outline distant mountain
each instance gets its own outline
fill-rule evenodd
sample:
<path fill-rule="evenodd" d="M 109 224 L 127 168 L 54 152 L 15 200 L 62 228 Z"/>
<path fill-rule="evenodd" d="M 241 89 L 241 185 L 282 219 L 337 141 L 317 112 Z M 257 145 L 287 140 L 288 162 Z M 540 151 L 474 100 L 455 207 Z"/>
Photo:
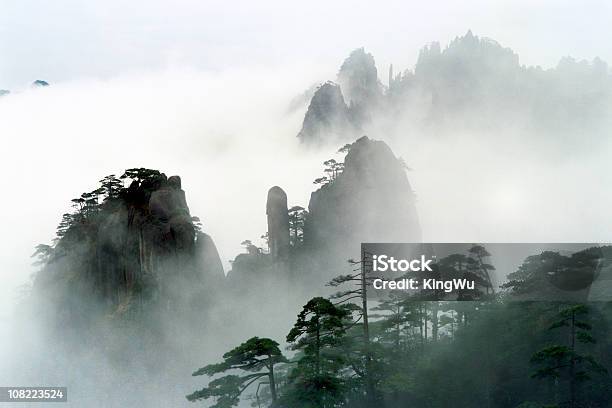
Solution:
<path fill-rule="evenodd" d="M 31 85 L 32 88 L 45 87 L 47 87 L 51 85 L 47 82 L 43 80 L 35 80 Z M 0 97 L 2 97 L 10 94 L 12 92 L 11 91 L 4 89 L 0 89 Z"/>
<path fill-rule="evenodd" d="M 341 91 L 340 86 L 332 82 L 326 82 L 316 90 L 309 104 L 303 124 L 302 129 L 298 135 L 301 141 L 307 143 L 320 143 L 325 140 L 330 141 L 344 139 L 347 134 L 353 134 L 358 130 L 352 117 L 351 112 L 346 104 Z"/>
<path fill-rule="evenodd" d="M 307 110 L 302 129 L 298 135 L 301 141 L 308 144 L 317 144 L 325 141 L 331 143 L 348 139 L 355 139 L 360 133 L 363 124 L 371 120 L 370 113 L 378 108 L 383 100 L 383 87 L 379 80 L 373 56 L 361 48 L 352 52 L 342 65 L 336 79 L 337 83 L 330 81 L 326 82 L 316 89 Z"/>
<path fill-rule="evenodd" d="M 43 80 L 35 80 L 31 85 L 32 88 L 45 87 L 47 87 L 51 85 L 47 82 Z M 10 94 L 11 92 L 10 90 L 2 89 L 0 89 L 0 97 L 6 96 Z"/>
<path fill-rule="evenodd" d="M 351 140 L 358 133 L 376 134 L 380 129 L 385 129 L 385 137 L 401 133 L 406 126 L 425 132 L 468 130 L 489 132 L 509 128 L 537 132 L 543 136 L 574 135 L 579 139 L 586 132 L 593 134 L 605 134 L 612 126 L 612 121 L 607 113 L 612 106 L 612 77 L 608 65 L 597 57 L 591 62 L 563 58 L 554 69 L 520 66 L 518 54 L 490 39 L 478 37 L 469 32 L 465 36 L 455 38 L 445 49 L 435 42 L 424 47 L 420 52 L 414 69 L 395 74 L 390 66 L 387 87 L 380 83 L 373 57 L 362 49 L 354 50 L 341 66 L 335 83 L 326 83 L 316 92 L 306 113 L 302 129 L 297 136 L 305 143 L 336 142 L 340 140 Z M 339 114 L 327 114 L 321 111 L 323 106 L 333 106 L 332 112 L 347 112 Z M 329 90 L 338 87 L 332 97 Z M 345 129 L 339 136 L 338 129 Z"/>
<path fill-rule="evenodd" d="M 45 87 L 49 86 L 49 83 L 43 80 L 36 80 L 32 83 L 32 87 Z"/>
<path fill-rule="evenodd" d="M 360 48 L 353 51 L 341 66 L 337 76 L 337 82 L 340 86 L 346 102 L 351 108 L 356 109 L 358 106 L 360 111 L 367 111 L 373 109 L 380 103 L 383 96 L 383 88 L 378 78 L 378 74 L 373 55 L 365 52 L 364 48 Z"/>

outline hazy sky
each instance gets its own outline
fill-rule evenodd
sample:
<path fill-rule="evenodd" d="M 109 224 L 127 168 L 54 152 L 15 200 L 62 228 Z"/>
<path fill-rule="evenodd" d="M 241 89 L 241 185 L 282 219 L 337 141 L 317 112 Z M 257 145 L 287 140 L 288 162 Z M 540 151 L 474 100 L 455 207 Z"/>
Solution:
<path fill-rule="evenodd" d="M 283 64 L 303 61 L 308 64 L 314 61 L 337 66 L 351 49 L 364 46 L 374 54 L 382 71 L 392 62 L 401 69 L 414 65 L 419 47 L 437 39 L 444 44 L 471 28 L 475 34 L 492 38 L 518 52 L 522 63 L 554 66 L 563 55 L 591 59 L 596 56 L 612 62 L 609 31 L 612 24 L 612 4 L 606 1 L 517 0 L 501 1 L 480 0 L 452 1 L 299 1 L 206 1 L 198 0 L 148 1 L 100 0 L 0 0 L 0 88 L 18 89 L 39 78 L 54 82 L 85 78 L 106 78 L 124 73 L 187 65 L 197 69 L 226 69 L 233 66 Z"/>

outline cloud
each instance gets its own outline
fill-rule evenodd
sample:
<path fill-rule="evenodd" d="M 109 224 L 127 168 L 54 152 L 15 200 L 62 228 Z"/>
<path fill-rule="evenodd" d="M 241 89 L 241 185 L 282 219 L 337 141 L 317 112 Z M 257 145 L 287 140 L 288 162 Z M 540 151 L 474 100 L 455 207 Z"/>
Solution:
<path fill-rule="evenodd" d="M 256 241 L 266 230 L 265 203 L 268 187 L 280 184 L 288 193 L 290 203 L 307 204 L 313 179 L 319 175 L 325 153 L 300 151 L 295 135 L 302 119 L 302 112 L 287 114 L 289 100 L 315 81 L 313 75 L 292 67 L 280 67 L 276 70 L 240 69 L 214 73 L 186 69 L 162 71 L 120 76 L 106 81 L 88 80 L 52 84 L 49 88 L 28 90 L 0 100 L 0 132 L 6 142 L 1 154 L 0 170 L 3 174 L 0 187 L 5 192 L 0 219 L 4 231 L 0 243 L 8 255 L 0 260 L 5 290 L 13 291 L 17 285 L 26 281 L 32 270 L 29 257 L 37 243 L 49 243 L 62 214 L 69 211 L 70 199 L 95 188 L 99 179 L 108 174 L 120 174 L 126 168 L 144 166 L 181 176 L 192 214 L 202 218 L 205 231 L 212 235 L 225 263 L 240 251 L 240 242 L 245 239 Z"/>

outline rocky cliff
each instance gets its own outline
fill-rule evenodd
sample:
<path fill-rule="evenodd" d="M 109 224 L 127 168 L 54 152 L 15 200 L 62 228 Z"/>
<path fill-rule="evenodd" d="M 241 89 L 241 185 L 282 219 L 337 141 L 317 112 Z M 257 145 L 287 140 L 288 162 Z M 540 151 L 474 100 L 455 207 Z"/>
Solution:
<path fill-rule="evenodd" d="M 309 104 L 303 123 L 302 129 L 297 136 L 303 143 L 310 144 L 317 144 L 325 142 L 331 142 L 342 140 L 346 134 L 352 134 L 357 130 L 348 107 L 345 102 L 340 86 L 332 82 L 326 82 L 316 90 Z"/>
<path fill-rule="evenodd" d="M 378 74 L 374 58 L 370 53 L 365 52 L 364 48 L 360 48 L 353 51 L 349 56 L 342 64 L 337 76 L 337 82 L 340 86 L 346 102 L 355 113 L 360 112 L 365 113 L 374 111 L 383 98 L 383 88 L 378 78 Z M 365 121 L 368 118 L 360 118 Z"/>
<path fill-rule="evenodd" d="M 228 277 L 237 288 L 258 288 L 256 294 L 271 288 L 279 288 L 279 282 L 288 282 L 291 290 L 321 290 L 321 285 L 333 277 L 347 272 L 347 259 L 360 257 L 360 246 L 362 242 L 421 242 L 421 232 L 415 204 L 415 196 L 406 174 L 405 164 L 395 156 L 386 143 L 370 139 L 364 136 L 341 149 L 347 153 L 343 164 L 332 160 L 326 161 L 328 176 L 316 180 L 322 186 L 312 193 L 307 210 L 296 205 L 287 210 L 287 194 L 277 185 L 268 191 L 267 207 L 269 252 L 255 246 L 249 241 L 245 241 L 246 252 L 235 257 Z"/>
<path fill-rule="evenodd" d="M 224 275 L 220 259 L 212 239 L 201 231 L 190 214 L 180 176 L 167 177 L 158 171 L 140 168 L 129 170 L 119 179 L 111 175 L 101 180 L 101 187 L 72 200 L 75 212 L 65 215 L 59 228 L 56 243 L 52 246 L 39 246 L 38 254 L 43 257 L 44 268 L 36 275 L 34 289 L 50 297 L 60 320 L 69 319 L 73 325 L 80 319 L 85 321 L 92 318 L 92 311 L 84 312 L 87 307 L 96 307 L 99 313 L 111 316 L 128 316 L 142 312 L 144 306 L 153 304 L 166 308 L 179 308 L 190 301 L 189 297 L 206 290 L 223 279 Z M 70 306 L 76 304 L 83 305 L 77 309 Z"/>
<path fill-rule="evenodd" d="M 336 82 L 329 81 L 321 85 L 313 94 L 304 119 L 302 129 L 298 135 L 301 141 L 308 144 L 333 143 L 358 135 L 364 124 L 369 123 L 373 112 L 378 109 L 383 99 L 383 89 L 378 79 L 377 70 L 373 56 L 361 48 L 353 51 L 343 63 L 337 75 Z"/>
<path fill-rule="evenodd" d="M 305 240 L 309 246 L 323 248 L 337 248 L 343 251 L 358 252 L 360 242 L 418 242 L 422 238 L 415 205 L 415 196 L 407 177 L 404 165 L 392 152 L 386 143 L 370 139 L 364 136 L 353 143 L 345 158 L 343 171 L 331 181 L 312 193 L 308 207 L 309 213 L 305 227 Z"/>

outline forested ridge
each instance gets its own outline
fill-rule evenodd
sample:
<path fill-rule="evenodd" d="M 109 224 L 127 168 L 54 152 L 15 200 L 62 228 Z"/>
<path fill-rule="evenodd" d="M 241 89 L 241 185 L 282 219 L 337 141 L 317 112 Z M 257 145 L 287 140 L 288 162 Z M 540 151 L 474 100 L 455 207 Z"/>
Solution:
<path fill-rule="evenodd" d="M 317 296 L 306 303 L 285 339 L 252 338 L 224 354 L 221 363 L 208 365 L 194 372 L 194 376 L 206 375 L 213 378 L 208 386 L 187 396 L 190 401 L 212 399 L 214 407 L 230 407 L 238 404 L 240 398 L 252 401 L 252 406 L 291 407 L 502 407 L 608 407 L 612 401 L 612 343 L 610 333 L 612 306 L 609 302 L 576 303 L 543 301 L 514 301 L 511 296 L 526 293 L 545 295 L 543 280 L 550 279 L 551 269 L 570 282 L 578 271 L 590 266 L 609 267 L 609 259 L 601 259 L 601 249 L 590 248 L 568 256 L 548 250 L 528 257 L 497 291 L 493 290 L 488 274 L 495 269 L 484 246 L 474 245 L 464 254 L 452 254 L 440 260 L 435 270 L 480 278 L 479 299 L 449 302 L 437 301 L 435 295 L 409 294 L 404 291 L 390 291 L 382 298 L 368 295 L 373 274 L 368 271 L 367 261 L 349 261 L 348 274 L 339 276 L 327 284 L 342 290 L 326 298 Z M 284 341 L 287 345 L 285 352 L 278 344 Z"/>

